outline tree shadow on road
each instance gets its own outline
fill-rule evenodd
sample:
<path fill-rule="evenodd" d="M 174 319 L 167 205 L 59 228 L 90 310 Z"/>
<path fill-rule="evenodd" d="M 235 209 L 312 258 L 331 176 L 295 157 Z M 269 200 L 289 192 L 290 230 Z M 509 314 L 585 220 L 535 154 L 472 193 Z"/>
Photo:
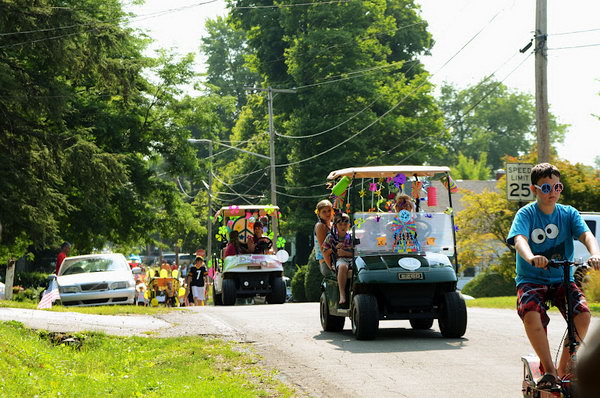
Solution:
<path fill-rule="evenodd" d="M 376 338 L 370 341 L 360 341 L 356 339 L 352 333 L 351 329 L 346 329 L 339 333 L 322 331 L 313 337 L 314 339 L 328 342 L 339 350 L 358 353 L 399 352 L 411 352 L 445 350 L 453 350 L 462 349 L 469 340 L 466 338 L 444 338 L 439 331 L 433 329 L 427 330 L 416 330 L 409 328 L 380 328 Z"/>

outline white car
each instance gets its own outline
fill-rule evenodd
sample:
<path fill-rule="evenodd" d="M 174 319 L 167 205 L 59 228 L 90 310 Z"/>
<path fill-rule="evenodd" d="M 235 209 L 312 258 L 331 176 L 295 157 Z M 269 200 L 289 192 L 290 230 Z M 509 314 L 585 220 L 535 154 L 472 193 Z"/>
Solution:
<path fill-rule="evenodd" d="M 135 283 L 132 271 L 125 257 L 121 254 L 93 254 L 66 258 L 62 264 L 56 279 L 58 284 L 61 302 L 65 306 L 87 306 L 117 304 L 134 304 Z"/>

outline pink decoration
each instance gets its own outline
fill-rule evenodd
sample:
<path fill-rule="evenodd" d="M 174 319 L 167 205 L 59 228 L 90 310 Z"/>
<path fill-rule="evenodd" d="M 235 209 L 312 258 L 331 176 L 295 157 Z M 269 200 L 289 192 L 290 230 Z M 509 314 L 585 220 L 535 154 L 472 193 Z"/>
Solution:
<path fill-rule="evenodd" d="M 431 186 L 427 188 L 427 202 L 428 206 L 433 207 L 438 205 L 437 196 L 437 190 L 435 187 Z"/>
<path fill-rule="evenodd" d="M 377 183 L 369 183 L 369 189 L 372 193 L 373 192 L 377 191 Z"/>

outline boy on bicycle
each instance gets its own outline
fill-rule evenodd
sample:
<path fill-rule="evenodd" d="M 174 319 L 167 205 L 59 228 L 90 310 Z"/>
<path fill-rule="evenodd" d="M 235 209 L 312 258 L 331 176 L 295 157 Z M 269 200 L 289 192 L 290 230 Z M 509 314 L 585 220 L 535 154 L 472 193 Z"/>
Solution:
<path fill-rule="evenodd" d="M 509 244 L 514 245 L 517 252 L 516 263 L 517 305 L 518 313 L 522 320 L 529 340 L 539 358 L 545 374 L 537 383 L 539 389 L 551 389 L 558 384 L 558 378 L 566 375 L 569 358 L 568 348 L 564 347 L 557 368 L 553 364 L 546 332 L 549 319 L 545 302 L 550 302 L 561 310 L 564 318 L 566 307 L 565 289 L 562 285 L 562 269 L 547 267 L 549 260 L 573 260 L 573 240 L 577 239 L 582 242 L 590 253 L 588 264 L 596 269 L 600 269 L 600 249 L 595 238 L 575 208 L 557 203 L 564 186 L 560 182 L 560 172 L 556 167 L 548 163 L 542 163 L 532 167 L 530 188 L 534 193 L 537 200 L 520 209 L 514 218 L 507 240 Z M 573 287 L 573 307 L 574 321 L 578 340 L 585 338 L 591 318 L 588 306 L 583 293 L 575 284 L 571 272 L 571 283 Z"/>

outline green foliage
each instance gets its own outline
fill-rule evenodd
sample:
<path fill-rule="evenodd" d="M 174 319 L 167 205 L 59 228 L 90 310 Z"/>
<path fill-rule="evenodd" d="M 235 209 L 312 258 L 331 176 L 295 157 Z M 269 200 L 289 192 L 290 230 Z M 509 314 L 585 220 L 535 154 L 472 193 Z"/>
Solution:
<path fill-rule="evenodd" d="M 292 295 L 293 301 L 298 302 L 302 302 L 306 301 L 305 286 L 305 279 L 308 268 L 307 264 L 302 266 L 299 266 L 292 279 L 291 284 Z"/>
<path fill-rule="evenodd" d="M 249 69 L 258 73 L 263 87 L 298 88 L 296 94 L 278 94 L 274 102 L 274 125 L 278 134 L 276 144 L 276 164 L 289 166 L 277 168 L 277 183 L 285 195 L 280 195 L 278 202 L 287 218 L 286 227 L 309 234 L 315 219 L 306 213 L 319 198 L 284 196 L 289 195 L 308 196 L 327 195 L 321 184 L 332 169 L 354 165 L 399 163 L 409 155 L 415 164 L 429 160 L 433 153 L 442 151 L 438 139 L 445 134 L 442 118 L 432 95 L 433 88 L 419 59 L 432 47 L 432 38 L 414 0 L 382 1 L 370 2 L 353 1 L 323 6 L 289 7 L 262 9 L 236 9 L 231 11 L 228 21 L 233 30 L 246 32 L 247 46 L 245 60 Z M 244 146 L 253 152 L 268 153 L 269 147 L 264 133 L 268 128 L 266 99 L 263 92 L 250 96 L 233 131 L 233 141 L 250 141 Z M 235 162 L 230 163 L 224 172 L 228 177 L 225 181 L 239 192 L 268 193 L 268 180 L 264 178 L 265 160 L 243 155 Z M 241 6 L 255 5 L 251 0 L 231 0 L 230 5 Z M 283 137 L 310 135 L 325 132 L 313 137 L 296 139 Z M 393 148 L 391 152 L 382 157 L 383 152 Z"/>
<path fill-rule="evenodd" d="M 458 162 L 456 166 L 451 168 L 451 173 L 454 179 L 471 180 L 488 180 L 490 177 L 490 170 L 486 163 L 487 163 L 487 153 L 481 153 L 478 160 L 472 159 L 465 156 L 459 151 L 458 158 Z"/>
<path fill-rule="evenodd" d="M 319 263 L 315 258 L 314 250 L 309 257 L 309 261 L 307 265 L 307 270 L 304 283 L 305 291 L 305 295 L 306 301 L 313 302 L 318 302 L 321 294 L 321 289 L 320 287 L 323 280 L 323 276 L 320 270 Z"/>
<path fill-rule="evenodd" d="M 514 279 L 508 278 L 499 273 L 488 271 L 479 274 L 466 284 L 463 289 L 462 293 L 478 298 L 479 297 L 487 297 L 512 296 L 516 294 L 516 288 Z"/>
<path fill-rule="evenodd" d="M 259 80 L 259 75 L 251 70 L 246 64 L 246 59 L 251 55 L 246 44 L 246 32 L 236 28 L 227 22 L 226 18 L 218 17 L 214 20 L 208 19 L 205 24 L 207 35 L 202 40 L 201 50 L 207 57 L 207 65 L 206 80 L 211 91 L 223 96 L 232 96 L 237 98 L 237 106 L 239 110 L 245 104 L 247 95 L 244 87 L 254 86 Z"/>
<path fill-rule="evenodd" d="M 558 160 L 554 162 L 561 172 L 561 181 L 564 185 L 564 190 L 561 194 L 561 203 L 570 205 L 581 211 L 600 211 L 600 171 L 596 170 L 592 167 L 584 165 L 580 163 L 575 164 L 562 160 Z"/>
<path fill-rule="evenodd" d="M 179 193 L 174 177 L 196 174 L 198 168 L 196 154 L 187 142 L 190 131 L 172 123 L 181 92 L 180 86 L 191 82 L 194 77 L 191 54 L 179 59 L 161 50 L 154 60 L 141 55 L 148 41 L 127 27 L 127 16 L 118 0 L 101 1 L 83 0 L 74 8 L 55 0 L 35 1 L 0 1 L 0 27 L 2 32 L 33 31 L 26 35 L 7 35 L 2 37 L 0 57 L 0 156 L 0 221 L 3 231 L 0 247 L 0 258 L 20 257 L 29 247 L 44 248 L 69 240 L 80 253 L 101 248 L 109 241 L 124 246 L 151 242 L 159 236 L 169 244 L 202 234 L 196 211 Z M 59 32 L 46 30 L 57 26 L 72 27 Z M 155 85 L 144 76 L 155 75 Z M 197 242 L 188 242 L 190 247 L 197 248 Z"/>
<path fill-rule="evenodd" d="M 584 285 L 584 290 L 587 300 L 596 302 L 600 302 L 600 271 L 590 271 L 587 280 Z"/>
<path fill-rule="evenodd" d="M 98 333 L 58 334 L 26 329 L 15 322 L 0 324 L 0 338 L 3 342 L 3 359 L 0 363 L 0 385 L 5 396 L 23 396 L 104 397 L 108 396 L 151 397 L 202 395 L 246 397 L 269 396 L 293 396 L 291 389 L 275 379 L 274 374 L 259 367 L 257 359 L 246 346 L 214 339 L 209 340 L 196 337 L 169 338 L 113 337 Z M 195 368 L 190 374 L 190 363 Z M 67 343 L 69 337 L 75 344 Z"/>
<path fill-rule="evenodd" d="M 529 151 L 535 139 L 535 102 L 532 95 L 511 90 L 501 83 L 486 77 L 476 85 L 463 89 L 459 89 L 447 84 L 442 85 L 439 104 L 445 115 L 446 128 L 452 133 L 443 141 L 449 152 L 439 160 L 448 164 L 457 164 L 460 152 L 470 159 L 477 159 L 481 153 L 487 153 L 487 162 L 493 170 L 504 167 L 503 156 L 519 156 Z M 550 127 L 551 143 L 562 142 L 568 126 L 557 122 L 556 117 L 550 114 Z"/>
<path fill-rule="evenodd" d="M 47 286 L 47 279 L 49 274 L 41 272 L 19 272 L 15 274 L 14 281 L 14 285 L 19 285 L 25 288 L 30 288 L 43 287 Z"/>
<path fill-rule="evenodd" d="M 506 243 L 506 238 L 510 229 L 514 215 L 517 209 L 517 204 L 508 202 L 504 193 L 490 192 L 486 190 L 479 195 L 466 190 L 462 190 L 464 194 L 462 200 L 465 204 L 465 209 L 456 214 L 456 223 L 459 229 L 457 233 L 457 242 L 459 257 L 459 263 L 464 267 L 478 267 L 486 268 L 492 265 L 508 267 L 508 269 L 514 269 L 514 259 L 515 253 L 514 248 Z M 497 183 L 503 188 L 504 179 Z"/>

